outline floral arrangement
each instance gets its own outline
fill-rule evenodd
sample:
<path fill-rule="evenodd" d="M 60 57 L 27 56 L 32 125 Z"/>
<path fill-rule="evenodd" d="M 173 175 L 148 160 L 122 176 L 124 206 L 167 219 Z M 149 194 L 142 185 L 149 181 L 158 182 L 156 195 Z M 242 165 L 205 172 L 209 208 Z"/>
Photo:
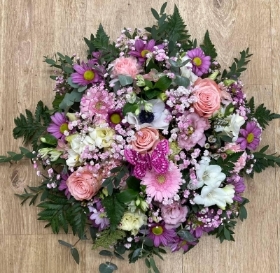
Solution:
<path fill-rule="evenodd" d="M 249 61 L 249 49 L 242 51 L 228 70 L 222 70 L 217 60 L 217 53 L 207 31 L 201 44 L 191 38 L 176 6 L 172 15 L 165 14 L 166 2 L 158 12 L 152 9 L 156 24 L 143 30 L 125 28 L 115 43 L 111 43 L 101 24 L 96 34 L 85 40 L 88 47 L 88 60 L 81 61 L 78 57 L 57 53 L 54 58 L 45 57 L 45 62 L 55 69 L 54 99 L 51 110 L 40 101 L 33 115 L 29 110 L 15 119 L 14 138 L 23 137 L 25 144 L 32 144 L 32 151 L 20 146 L 20 153 L 8 152 L 8 156 L 0 156 L 1 163 L 18 161 L 25 157 L 30 159 L 42 182 L 36 187 L 28 187 L 23 194 L 18 195 L 23 202 L 30 200 L 30 205 L 35 203 L 40 195 L 38 219 L 46 221 L 54 233 L 72 231 L 80 239 L 93 239 L 93 249 L 104 247 L 100 254 L 110 257 L 110 261 L 99 265 L 100 273 L 112 272 L 118 268 L 112 261 L 113 257 L 121 259 L 126 251 L 131 263 L 143 257 L 150 272 L 159 272 L 153 256 L 161 257 L 167 247 L 173 252 L 180 250 L 186 252 L 196 245 L 203 234 L 213 234 L 222 241 L 233 240 L 233 231 L 237 218 L 244 220 L 247 216 L 245 205 L 249 200 L 241 196 L 245 190 L 244 175 L 252 176 L 270 166 L 280 165 L 280 157 L 266 154 L 268 146 L 256 151 L 260 144 L 262 132 L 271 120 L 280 117 L 267 109 L 263 104 L 255 108 L 253 98 L 247 101 L 242 82 L 239 78 Z M 59 240 L 61 244 L 69 248 L 75 260 L 79 264 L 79 254 L 75 245 Z"/>

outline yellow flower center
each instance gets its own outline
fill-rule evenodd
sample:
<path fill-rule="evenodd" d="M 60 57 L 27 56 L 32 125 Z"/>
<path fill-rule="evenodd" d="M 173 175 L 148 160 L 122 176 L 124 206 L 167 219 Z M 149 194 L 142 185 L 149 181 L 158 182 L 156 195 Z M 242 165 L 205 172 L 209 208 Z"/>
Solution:
<path fill-rule="evenodd" d="M 114 124 L 119 124 L 121 121 L 121 116 L 117 113 L 113 113 L 110 117 L 110 121 Z"/>
<path fill-rule="evenodd" d="M 193 134 L 194 130 L 195 129 L 191 126 L 189 126 L 188 129 L 187 134 L 189 135 Z"/>
<path fill-rule="evenodd" d="M 146 54 L 150 53 L 150 51 L 146 49 L 141 51 L 141 55 L 143 58 L 147 55 Z"/>
<path fill-rule="evenodd" d="M 202 62 L 201 58 L 197 57 L 196 56 L 193 60 L 193 62 L 196 66 L 200 66 L 202 63 Z"/>
<path fill-rule="evenodd" d="M 166 177 L 163 175 L 158 175 L 157 178 L 158 183 L 161 184 L 165 183 Z"/>
<path fill-rule="evenodd" d="M 84 72 L 83 76 L 85 80 L 90 81 L 94 79 L 95 75 L 95 74 L 92 70 L 88 70 Z"/>
<path fill-rule="evenodd" d="M 254 134 L 253 133 L 249 133 L 246 139 L 248 143 L 251 143 L 254 139 Z"/>
<path fill-rule="evenodd" d="M 154 235 L 161 235 L 163 232 L 163 228 L 160 226 L 156 226 L 152 228 L 152 231 Z"/>
<path fill-rule="evenodd" d="M 103 105 L 103 102 L 100 101 L 95 104 L 95 108 L 98 110 L 100 110 Z"/>
<path fill-rule="evenodd" d="M 60 127 L 59 129 L 62 134 L 64 133 L 64 131 L 68 130 L 68 124 L 67 123 L 63 123 Z"/>

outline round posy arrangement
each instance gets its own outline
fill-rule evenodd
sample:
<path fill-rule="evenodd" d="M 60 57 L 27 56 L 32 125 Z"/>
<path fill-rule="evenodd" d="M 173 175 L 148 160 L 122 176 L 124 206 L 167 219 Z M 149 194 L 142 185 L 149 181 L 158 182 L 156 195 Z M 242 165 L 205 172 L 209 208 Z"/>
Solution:
<path fill-rule="evenodd" d="M 199 239 L 204 233 L 213 234 L 221 240 L 233 240 L 233 229 L 237 218 L 246 219 L 245 204 L 249 201 L 241 195 L 245 191 L 244 175 L 252 176 L 268 167 L 280 164 L 279 156 L 265 154 L 268 145 L 256 152 L 260 143 L 262 132 L 271 120 L 280 117 L 261 105 L 255 108 L 253 97 L 248 102 L 239 78 L 249 61 L 249 49 L 242 51 L 228 70 L 221 71 L 216 51 L 207 31 L 201 44 L 190 38 L 176 6 L 172 15 L 165 15 L 166 2 L 159 13 L 152 9 L 157 24 L 144 30 L 125 28 L 115 43 L 111 43 L 101 24 L 96 35 L 84 40 L 88 46 L 88 60 L 81 61 L 76 55 L 71 57 L 57 53 L 54 59 L 45 57 L 45 62 L 55 68 L 56 76 L 51 76 L 56 82 L 52 109 L 48 109 L 40 100 L 34 114 L 29 111 L 15 119 L 14 138 L 23 137 L 26 143 L 32 143 L 33 151 L 20 147 L 20 154 L 9 152 L 9 156 L 0 156 L 0 162 L 18 161 L 24 157 L 30 158 L 42 181 L 37 187 L 31 187 L 19 196 L 25 201 L 29 199 L 32 205 L 40 195 L 39 220 L 47 221 L 54 233 L 71 231 L 81 239 L 92 238 L 94 248 L 102 247 L 110 250 L 101 250 L 100 255 L 121 257 L 127 251 L 131 263 L 143 257 L 150 271 L 159 272 L 152 258 L 166 252 L 163 247 L 171 248 L 172 253 L 181 249 L 186 252 L 198 243 Z M 111 261 L 100 265 L 99 272 L 112 272 L 118 268 Z M 75 246 L 63 241 L 58 242 L 70 248 L 74 258 L 79 263 L 79 255 Z"/>

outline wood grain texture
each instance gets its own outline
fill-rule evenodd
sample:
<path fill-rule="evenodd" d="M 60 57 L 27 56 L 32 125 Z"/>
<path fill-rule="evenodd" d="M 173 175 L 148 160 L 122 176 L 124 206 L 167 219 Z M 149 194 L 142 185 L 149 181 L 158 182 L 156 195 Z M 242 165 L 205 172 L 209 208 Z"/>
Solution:
<path fill-rule="evenodd" d="M 50 104 L 53 94 L 53 83 L 49 78 L 51 70 L 42 62 L 44 54 L 50 56 L 59 51 L 70 55 L 74 53 L 83 58 L 86 54 L 83 39 L 96 31 L 100 22 L 114 40 L 123 27 L 144 27 L 154 22 L 149 7 L 157 9 L 163 4 L 164 0 L 142 1 L 124 0 L 59 0 L 0 0 L 0 113 L 1 117 L 0 130 L 0 155 L 9 150 L 16 151 L 21 142 L 12 139 L 13 119 L 27 108 L 34 109 L 37 101 L 41 99 Z M 219 60 L 224 68 L 230 65 L 233 57 L 237 56 L 240 51 L 249 46 L 254 55 L 248 69 L 244 74 L 243 78 L 248 96 L 254 95 L 257 103 L 263 103 L 280 114 L 280 4 L 279 0 L 174 0 L 168 2 L 167 10 L 171 11 L 174 3 L 178 6 L 192 36 L 201 39 L 207 28 L 218 51 Z M 218 240 L 212 237 L 203 237 L 199 245 L 185 255 L 178 253 L 166 256 L 164 262 L 157 260 L 161 273 L 214 272 L 212 273 L 233 272 L 249 273 L 260 272 L 279 273 L 279 220 L 280 206 L 279 190 L 280 170 L 269 169 L 251 180 L 247 180 L 247 191 L 245 195 L 251 201 L 248 205 L 248 220 L 238 223 L 234 243 L 227 242 L 220 244 Z M 30 273 L 61 272 L 76 273 L 98 272 L 98 264 L 103 261 L 96 250 L 92 252 L 90 242 L 82 242 L 77 245 L 81 258 L 81 263 L 78 267 L 72 259 L 67 249 L 58 244 L 57 240 L 62 239 L 74 243 L 76 238 L 62 234 L 53 235 L 49 229 L 44 229 L 44 224 L 36 220 L 37 209 L 26 206 L 21 207 L 20 202 L 13 194 L 21 192 L 26 185 L 36 185 L 39 181 L 28 161 L 15 165 L 0 165 L 1 181 L 0 202 L 0 273 Z M 270 152 L 280 151 L 280 121 L 274 121 L 264 133 L 262 144 L 270 144 Z M 130 265 L 125 261 L 117 261 L 120 273 L 143 273 L 147 271 L 143 262 Z"/>

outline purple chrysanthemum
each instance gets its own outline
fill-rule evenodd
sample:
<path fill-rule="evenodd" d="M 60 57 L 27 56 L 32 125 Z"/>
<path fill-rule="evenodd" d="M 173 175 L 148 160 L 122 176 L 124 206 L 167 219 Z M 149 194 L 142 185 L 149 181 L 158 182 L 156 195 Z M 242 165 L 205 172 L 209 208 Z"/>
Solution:
<path fill-rule="evenodd" d="M 76 72 L 75 72 L 71 74 L 72 82 L 79 85 L 84 86 L 94 83 L 101 82 L 102 78 L 101 80 L 100 72 L 93 68 L 93 65 L 97 64 L 95 60 L 93 60 L 88 63 L 86 63 L 82 62 L 80 65 L 76 64 L 73 65 L 73 67 Z"/>
<path fill-rule="evenodd" d="M 109 226 L 110 222 L 109 217 L 108 219 L 105 210 L 102 206 L 101 202 L 99 200 L 95 205 L 95 207 L 91 206 L 88 207 L 91 213 L 90 217 L 89 217 L 92 222 L 92 225 L 97 228 L 98 228 L 99 231 L 101 231 L 105 229 Z"/>
<path fill-rule="evenodd" d="M 67 178 L 68 180 L 69 175 L 67 174 L 62 174 L 61 177 L 61 181 L 58 188 L 60 191 L 64 191 L 65 195 L 68 198 L 66 199 L 70 199 L 71 195 L 71 193 L 69 191 L 68 187 L 66 183 Z"/>
<path fill-rule="evenodd" d="M 164 223 L 157 223 L 155 224 L 154 224 L 149 228 L 149 232 L 148 237 L 153 240 L 154 246 L 157 247 L 160 245 L 166 246 L 176 241 L 177 235 L 174 229 L 166 229 Z"/>
<path fill-rule="evenodd" d="M 65 139 L 64 132 L 68 130 L 68 122 L 64 113 L 56 112 L 55 114 L 51 116 L 52 123 L 48 126 L 47 131 L 56 138 L 59 139 Z"/>
<path fill-rule="evenodd" d="M 188 251 L 194 246 L 198 243 L 198 240 L 192 242 L 188 242 L 178 237 L 177 237 L 175 241 L 176 242 L 174 242 L 169 245 L 172 252 L 179 251 L 181 249 L 183 249 L 184 253 L 186 253 Z"/>
<path fill-rule="evenodd" d="M 147 58 L 146 55 L 151 52 L 153 52 L 156 41 L 152 39 L 146 43 L 143 40 L 139 39 L 135 41 L 135 50 L 130 51 L 129 54 L 132 56 L 136 57 L 141 64 L 144 63 Z M 157 45 L 158 50 L 163 48 L 163 45 Z"/>
<path fill-rule="evenodd" d="M 239 132 L 241 136 L 237 139 L 237 143 L 239 143 L 242 150 L 245 150 L 246 148 L 250 150 L 256 150 L 260 142 L 260 139 L 262 131 L 261 129 L 255 121 L 251 121 L 246 124 L 246 128 L 244 129 L 240 129 L 240 132 Z"/>
<path fill-rule="evenodd" d="M 209 68 L 211 64 L 211 58 L 210 56 L 206 56 L 201 48 L 196 48 L 187 52 L 187 56 L 191 59 L 193 65 L 192 69 L 193 73 L 200 77 L 201 76 L 206 73 L 208 73 Z"/>

